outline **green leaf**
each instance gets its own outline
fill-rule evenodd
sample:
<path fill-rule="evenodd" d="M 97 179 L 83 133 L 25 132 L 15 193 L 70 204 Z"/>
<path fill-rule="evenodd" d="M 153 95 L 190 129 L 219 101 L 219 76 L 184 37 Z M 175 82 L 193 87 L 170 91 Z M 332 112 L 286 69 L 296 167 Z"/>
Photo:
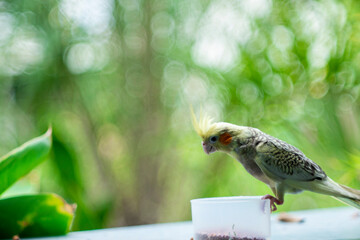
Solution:
<path fill-rule="evenodd" d="M 49 159 L 53 165 L 54 169 L 59 175 L 59 189 L 62 188 L 62 196 L 73 201 L 75 201 L 78 207 L 74 221 L 72 226 L 72 230 L 80 230 L 100 228 L 103 227 L 102 222 L 104 218 L 102 210 L 106 212 L 110 211 L 112 204 L 104 201 L 104 208 L 99 207 L 95 208 L 91 202 L 92 201 L 87 200 L 86 187 L 83 181 L 79 165 L 79 161 L 75 156 L 73 147 L 65 142 L 60 136 L 55 127 L 52 136 L 52 148 L 53 156 Z M 43 179 L 43 184 L 46 184 L 46 179 Z M 49 174 L 53 174 L 52 170 Z"/>
<path fill-rule="evenodd" d="M 51 134 L 52 132 L 50 128 L 45 134 L 39 137 L 33 139 L 27 142 L 21 146 L 15 149 L 0 159 L 0 194 L 1 194 L 14 183 L 20 178 L 27 174 L 34 168 L 46 159 L 51 147 Z"/>
<path fill-rule="evenodd" d="M 84 186 L 80 171 L 78 159 L 74 158 L 72 153 L 69 148 L 64 142 L 59 139 L 58 135 L 55 130 L 52 135 L 52 145 L 53 157 L 50 159 L 56 169 L 59 173 L 61 184 L 61 186 L 67 186 L 64 190 L 69 198 L 74 199 L 72 200 L 78 199 L 82 199 L 84 192 Z M 80 203 L 77 201 L 78 205 Z"/>
<path fill-rule="evenodd" d="M 59 196 L 55 194 L 38 194 L 36 195 L 27 195 L 2 199 L 0 201 L 0 238 L 10 238 L 16 235 L 20 237 L 37 237 L 41 236 L 64 235 L 69 231 L 74 216 L 75 206 L 67 203 Z"/>

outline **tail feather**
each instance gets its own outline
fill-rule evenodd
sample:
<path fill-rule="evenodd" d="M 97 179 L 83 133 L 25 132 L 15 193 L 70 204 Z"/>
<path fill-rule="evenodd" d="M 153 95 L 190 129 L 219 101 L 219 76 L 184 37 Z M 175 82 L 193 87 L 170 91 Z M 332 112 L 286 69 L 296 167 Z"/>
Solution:
<path fill-rule="evenodd" d="M 316 181 L 310 182 L 311 186 L 311 188 L 307 188 L 303 187 L 301 188 L 305 189 L 323 194 L 330 195 L 334 197 L 350 198 L 351 199 L 360 200 L 360 190 L 353 189 L 344 185 L 339 184 L 332 180 L 331 178 L 327 177 L 327 178 L 321 181 Z"/>
<path fill-rule="evenodd" d="M 352 197 L 345 196 L 337 197 L 333 197 L 340 201 L 346 204 L 354 207 L 360 209 L 360 190 L 357 190 L 341 184 L 337 184 L 342 188 L 348 193 L 352 195 Z"/>
<path fill-rule="evenodd" d="M 347 191 L 351 193 L 356 195 L 360 201 L 360 190 L 357 190 L 341 184 L 338 184 Z"/>
<path fill-rule="evenodd" d="M 357 190 L 337 183 L 328 177 L 326 179 L 319 182 L 320 181 L 313 181 L 310 186 L 311 187 L 306 186 L 305 185 L 299 187 L 305 189 L 312 191 L 323 194 L 329 195 L 346 204 L 354 207 L 360 209 L 360 190 Z"/>
<path fill-rule="evenodd" d="M 360 200 L 358 200 L 342 197 L 333 197 L 340 201 L 346 204 L 354 207 L 360 209 Z"/>

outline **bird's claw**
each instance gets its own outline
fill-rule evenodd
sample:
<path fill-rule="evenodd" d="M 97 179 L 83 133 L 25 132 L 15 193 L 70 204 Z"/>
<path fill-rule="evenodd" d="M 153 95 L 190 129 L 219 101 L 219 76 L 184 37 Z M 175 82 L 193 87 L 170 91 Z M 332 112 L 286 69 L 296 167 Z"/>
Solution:
<path fill-rule="evenodd" d="M 276 204 L 280 205 L 283 204 L 283 201 L 281 201 L 275 197 L 268 194 L 264 196 L 260 199 L 268 199 L 270 200 L 270 204 L 271 212 L 273 212 L 277 210 L 277 208 Z"/>

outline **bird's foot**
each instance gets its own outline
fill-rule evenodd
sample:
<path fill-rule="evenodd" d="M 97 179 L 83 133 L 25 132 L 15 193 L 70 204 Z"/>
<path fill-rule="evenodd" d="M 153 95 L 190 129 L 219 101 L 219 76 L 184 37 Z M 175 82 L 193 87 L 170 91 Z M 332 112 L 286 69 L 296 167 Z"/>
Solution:
<path fill-rule="evenodd" d="M 283 201 L 280 200 L 275 197 L 268 194 L 264 196 L 260 199 L 268 199 L 270 200 L 270 204 L 271 212 L 273 212 L 277 210 L 277 206 L 274 204 L 281 205 L 283 204 Z"/>

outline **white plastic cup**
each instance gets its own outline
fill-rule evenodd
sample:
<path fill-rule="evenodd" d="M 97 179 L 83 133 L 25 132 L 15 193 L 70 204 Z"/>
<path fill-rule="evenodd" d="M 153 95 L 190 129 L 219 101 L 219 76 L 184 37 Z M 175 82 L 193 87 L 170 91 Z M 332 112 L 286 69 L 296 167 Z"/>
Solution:
<path fill-rule="evenodd" d="M 270 239 L 270 199 L 263 200 L 261 196 L 242 196 L 240 197 L 230 197 L 208 198 L 197 199 L 191 200 L 192 220 L 195 240 L 214 239 L 229 239 L 234 240 L 243 238 L 260 240 L 259 239 Z"/>

